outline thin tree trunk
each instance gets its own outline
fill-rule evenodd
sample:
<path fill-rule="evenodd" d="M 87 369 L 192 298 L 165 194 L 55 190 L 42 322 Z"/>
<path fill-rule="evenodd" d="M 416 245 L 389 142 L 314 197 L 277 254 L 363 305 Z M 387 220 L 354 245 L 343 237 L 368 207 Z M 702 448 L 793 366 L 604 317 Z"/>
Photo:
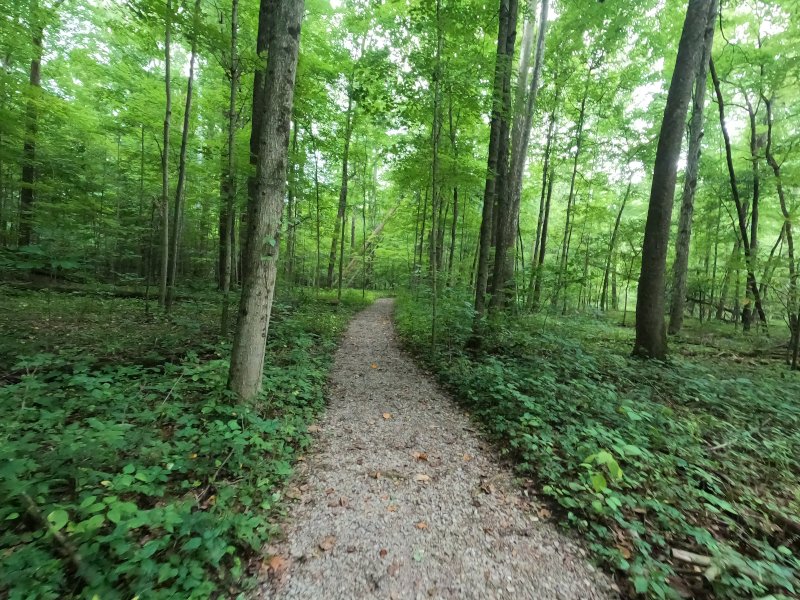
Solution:
<path fill-rule="evenodd" d="M 746 220 L 746 210 L 742 203 L 739 190 L 733 162 L 730 138 L 725 121 L 725 105 L 721 90 L 720 81 L 712 58 L 710 62 L 710 69 L 717 99 L 721 126 L 725 148 L 726 158 L 732 194 L 737 211 L 737 215 L 742 247 L 744 251 L 747 268 L 747 285 L 754 301 L 756 309 L 763 324 L 767 324 L 766 315 L 762 305 L 758 286 L 755 274 L 754 256 L 751 247 L 751 242 L 748 236 Z"/>
<path fill-rule="evenodd" d="M 159 305 L 163 307 L 167 306 L 167 296 L 169 261 L 169 161 L 170 139 L 170 127 L 172 107 L 171 82 L 171 37 L 172 15 L 172 0 L 166 0 L 165 25 L 165 115 L 163 128 L 162 171 L 162 247 L 159 300 Z"/>
<path fill-rule="evenodd" d="M 228 387 L 240 400 L 253 401 L 261 389 L 266 343 L 275 289 L 281 220 L 286 182 L 290 130 L 304 0 L 282 0 L 268 16 L 273 22 L 268 40 L 268 65 L 264 79 L 262 120 L 259 144 L 256 199 L 248 203 L 248 233 L 245 243 L 245 263 L 239 315 L 232 350 Z"/>
<path fill-rule="evenodd" d="M 600 308 L 601 311 L 606 311 L 608 307 L 608 287 L 611 268 L 612 257 L 615 251 L 618 233 L 623 213 L 630 195 L 632 187 L 632 183 L 630 179 L 629 180 L 627 188 L 615 220 L 614 228 L 612 234 L 609 244 L 601 291 Z"/>
<path fill-rule="evenodd" d="M 667 342 L 664 318 L 664 300 L 667 249 L 678 162 L 695 73 L 703 52 L 703 44 L 711 0 L 689 0 L 677 57 L 663 118 L 656 155 L 642 254 L 642 263 L 637 297 L 636 316 L 636 339 L 633 351 L 636 356 L 665 360 L 667 353 Z"/>
<path fill-rule="evenodd" d="M 586 106 L 593 67 L 590 66 L 581 102 L 576 133 L 576 148 L 573 160 L 573 166 L 568 197 L 564 235 L 562 245 L 558 276 L 555 290 L 552 301 L 553 306 L 557 306 L 562 287 L 566 287 L 566 280 L 568 263 L 569 243 L 569 235 L 571 231 L 575 197 L 575 190 L 579 159 L 582 148 Z"/>
<path fill-rule="evenodd" d="M 350 88 L 352 81 L 348 82 L 348 103 L 346 115 L 345 133 L 341 180 L 337 217 L 332 241 L 327 274 L 327 287 L 332 289 L 334 274 L 338 240 L 340 234 L 344 238 L 346 225 L 345 216 L 347 204 L 349 172 L 349 155 L 351 140 L 353 120 L 353 110 L 352 91 Z"/>
<path fill-rule="evenodd" d="M 286 276 L 288 284 L 293 286 L 294 266 L 294 260 L 296 241 L 296 228 L 297 222 L 295 213 L 296 209 L 296 203 L 297 171 L 295 163 L 297 159 L 297 144 L 298 126 L 296 120 L 294 123 L 292 139 L 292 149 L 290 159 L 290 172 L 288 186 L 288 199 L 286 209 L 287 218 L 286 220 L 287 242 L 285 269 Z"/>
<path fill-rule="evenodd" d="M 694 84 L 694 99 L 690 126 L 689 143 L 676 245 L 676 256 L 673 268 L 674 275 L 672 299 L 670 308 L 669 333 L 674 336 L 681 331 L 687 286 L 687 279 L 695 195 L 697 184 L 699 163 L 704 126 L 704 109 L 708 75 L 708 67 L 712 51 L 718 4 L 716 0 L 711 0 L 704 37 L 703 52 L 697 71 Z"/>
<path fill-rule="evenodd" d="M 431 260 L 432 310 L 431 333 L 431 347 L 435 352 L 437 339 L 438 286 L 439 256 L 437 248 L 441 247 L 439 242 L 444 240 L 439 237 L 439 228 L 443 229 L 440 223 L 441 188 L 439 178 L 439 149 L 442 126 L 441 101 L 442 69 L 441 59 L 443 48 L 443 37 L 441 17 L 441 0 L 436 0 L 436 46 L 434 76 L 432 127 L 431 133 L 432 151 L 432 203 Z"/>
<path fill-rule="evenodd" d="M 236 168 L 235 133 L 237 124 L 236 111 L 236 102 L 239 80 L 238 47 L 238 14 L 239 0 L 231 0 L 231 29 L 230 66 L 229 75 L 230 81 L 228 111 L 227 161 L 225 169 L 223 199 L 224 206 L 220 221 L 220 238 L 222 245 L 222 255 L 220 263 L 220 284 L 224 295 L 221 322 L 221 334 L 226 336 L 229 329 L 230 297 L 231 282 L 232 278 L 233 238 L 236 186 L 235 174 Z"/>
<path fill-rule="evenodd" d="M 767 113 L 767 128 L 766 159 L 772 170 L 774 176 L 781 209 L 784 219 L 784 227 L 788 253 L 789 269 L 789 289 L 787 304 L 790 332 L 790 338 L 791 364 L 793 369 L 798 369 L 798 348 L 800 344 L 800 314 L 798 314 L 798 274 L 795 259 L 792 219 L 782 181 L 781 165 L 772 153 L 773 129 L 772 100 L 763 97 Z"/>
<path fill-rule="evenodd" d="M 194 22 L 191 47 L 190 61 L 185 104 L 179 162 L 179 172 L 171 226 L 171 241 L 170 258 L 168 272 L 168 289 L 165 309 L 169 311 L 174 301 L 178 259 L 183 216 L 183 206 L 185 198 L 186 166 L 186 159 L 191 116 L 195 67 L 197 51 L 197 40 L 200 17 L 200 0 L 195 0 L 194 13 Z"/>
<path fill-rule="evenodd" d="M 537 310 L 540 304 L 544 261 L 546 256 L 547 240 L 549 228 L 549 219 L 553 187 L 554 179 L 554 167 L 551 165 L 547 185 L 547 193 L 544 210 L 544 216 L 542 224 L 542 231 L 538 254 L 536 258 L 536 275 L 533 290 L 533 302 L 531 308 Z"/>

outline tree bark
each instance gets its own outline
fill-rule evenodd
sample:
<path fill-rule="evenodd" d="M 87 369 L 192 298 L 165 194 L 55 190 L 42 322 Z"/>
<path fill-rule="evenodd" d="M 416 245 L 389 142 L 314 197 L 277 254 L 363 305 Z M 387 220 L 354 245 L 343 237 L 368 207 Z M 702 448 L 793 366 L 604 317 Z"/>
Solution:
<path fill-rule="evenodd" d="M 642 253 L 642 264 L 637 295 L 636 318 L 636 339 L 633 351 L 636 356 L 664 360 L 667 354 L 667 342 L 664 318 L 664 300 L 667 250 L 674 192 L 676 184 L 677 167 L 694 76 L 703 51 L 703 43 L 711 0 L 689 0 L 675 67 L 668 94 L 657 150 Z"/>
<path fill-rule="evenodd" d="M 289 140 L 304 0 L 282 0 L 269 17 L 273 20 L 268 45 L 269 60 L 264 80 L 264 98 L 258 157 L 256 199 L 248 203 L 248 233 L 245 243 L 242 294 L 232 352 L 228 388 L 242 400 L 251 401 L 257 396 L 261 388 L 265 351 L 275 287 L 279 246 L 280 223 L 286 186 Z"/>
<path fill-rule="evenodd" d="M 673 268 L 674 273 L 673 292 L 670 309 L 669 333 L 675 335 L 679 333 L 682 327 L 686 293 L 695 194 L 697 185 L 701 143 L 704 131 L 704 109 L 708 75 L 708 65 L 711 57 L 718 4 L 717 0 L 711 0 L 703 42 L 703 53 L 697 69 L 694 85 L 694 100 L 690 125 L 689 144 L 681 205 L 681 209 L 676 244 L 676 256 Z"/>

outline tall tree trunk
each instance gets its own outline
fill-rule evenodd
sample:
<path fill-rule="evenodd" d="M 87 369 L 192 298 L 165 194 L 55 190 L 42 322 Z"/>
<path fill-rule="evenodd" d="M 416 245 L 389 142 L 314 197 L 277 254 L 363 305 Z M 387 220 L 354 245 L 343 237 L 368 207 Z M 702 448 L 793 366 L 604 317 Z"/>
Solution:
<path fill-rule="evenodd" d="M 695 194 L 697 186 L 699 163 L 704 126 L 704 109 L 708 75 L 708 65 L 711 57 L 718 4 L 717 0 L 711 0 L 703 42 L 703 51 L 694 82 L 694 99 L 690 126 L 689 143 L 683 189 L 676 247 L 676 256 L 673 268 L 674 276 L 673 291 L 670 309 L 669 333 L 675 335 L 679 333 L 682 327 L 688 275 L 688 268 Z"/>
<path fill-rule="evenodd" d="M 166 308 L 169 312 L 175 297 L 175 290 L 183 215 L 183 208 L 185 197 L 186 169 L 186 159 L 191 116 L 195 67 L 197 51 L 197 40 L 200 18 L 200 0 L 195 0 L 189 71 L 183 120 L 183 125 L 179 161 L 178 179 L 171 226 L 171 239 L 170 258 L 168 272 L 168 289 L 166 303 Z"/>
<path fill-rule="evenodd" d="M 746 285 L 749 289 L 755 303 L 755 307 L 763 324 L 767 324 L 766 315 L 761 300 L 755 273 L 754 256 L 751 247 L 751 239 L 748 235 L 746 220 L 746 209 L 741 200 L 734 167 L 730 139 L 725 120 L 725 103 L 722 95 L 720 81 L 712 58 L 710 62 L 710 70 L 717 100 L 725 150 L 730 183 L 737 214 L 740 238 L 746 261 L 747 279 Z"/>
<path fill-rule="evenodd" d="M 286 252 L 285 269 L 286 278 L 289 285 L 293 285 L 294 279 L 294 261 L 296 241 L 296 232 L 297 220 L 295 215 L 297 199 L 296 189 L 298 185 L 298 177 L 295 161 L 297 161 L 297 144 L 298 126 L 296 120 L 293 127 L 292 144 L 292 149 L 290 157 L 290 170 L 288 186 L 288 200 L 286 208 L 287 219 L 286 220 L 287 244 Z"/>
<path fill-rule="evenodd" d="M 347 205 L 348 186 L 349 174 L 349 156 L 353 123 L 353 108 L 352 91 L 350 88 L 352 85 L 352 76 L 351 80 L 348 84 L 348 104 L 346 114 L 344 148 L 342 162 L 342 167 L 341 182 L 336 223 L 332 240 L 327 273 L 327 287 L 332 289 L 333 283 L 338 240 L 340 234 L 344 238 L 346 225 L 345 216 Z"/>
<path fill-rule="evenodd" d="M 498 309 L 502 308 L 511 294 L 514 286 L 514 256 L 510 251 L 516 239 L 519 226 L 519 214 L 524 172 L 533 118 L 535 113 L 545 49 L 545 40 L 549 9 L 549 0 L 541 0 L 541 10 L 533 70 L 529 89 L 525 95 L 525 107 L 517 112 L 514 126 L 515 134 L 512 138 L 512 149 L 509 170 L 509 181 L 506 192 L 506 197 L 501 204 L 504 208 L 501 217 L 502 221 L 498 229 L 498 237 L 494 268 L 491 307 Z"/>
<path fill-rule="evenodd" d="M 582 148 L 586 106 L 593 68 L 590 66 L 581 102 L 576 133 L 576 148 L 573 160 L 573 166 L 568 197 L 564 234 L 561 248 L 559 269 L 556 287 L 552 300 L 552 305 L 557 307 L 562 287 L 566 288 L 566 282 L 569 252 L 569 237 L 571 232 L 575 199 L 575 191 L 579 160 Z"/>
<path fill-rule="evenodd" d="M 610 274 L 612 266 L 612 258 L 615 252 L 617 239 L 622 216 L 631 192 L 632 186 L 631 180 L 629 179 L 628 185 L 617 215 L 609 244 L 603 278 L 600 303 L 600 307 L 601 311 L 606 311 L 608 307 L 608 287 Z"/>
<path fill-rule="evenodd" d="M 667 354 L 667 342 L 664 318 L 666 260 L 674 192 L 676 184 L 677 169 L 694 76 L 702 56 L 704 38 L 711 0 L 689 0 L 687 11 L 661 128 L 657 150 L 642 253 L 642 262 L 636 306 L 636 338 L 633 353 L 638 356 L 663 360 Z"/>
<path fill-rule="evenodd" d="M 232 264 L 234 244 L 233 239 L 236 187 L 236 167 L 235 134 L 237 125 L 236 108 L 236 100 L 240 75 L 238 57 L 238 16 L 239 0 L 231 0 L 231 36 L 229 77 L 230 81 L 228 109 L 228 124 L 225 171 L 222 196 L 223 208 L 220 217 L 220 238 L 222 249 L 220 264 L 220 288 L 224 294 L 221 321 L 221 334 L 226 336 L 229 329 L 230 297 L 231 282 L 233 275 Z"/>
<path fill-rule="evenodd" d="M 499 0 L 499 23 L 492 100 L 492 113 L 487 164 L 487 172 L 484 193 L 477 268 L 475 306 L 476 324 L 482 319 L 485 312 L 492 239 L 495 226 L 494 207 L 502 188 L 507 170 L 508 122 L 511 101 L 510 86 L 515 43 L 518 6 L 517 0 Z"/>
<path fill-rule="evenodd" d="M 789 289 L 787 301 L 787 310 L 789 319 L 791 364 L 793 369 L 798 369 L 798 348 L 800 344 L 800 314 L 798 310 L 798 274 L 795 259 L 792 219 L 783 184 L 781 169 L 781 165 L 772 153 L 773 137 L 773 123 L 772 100 L 763 96 L 767 114 L 767 128 L 766 159 L 772 170 L 774 176 L 781 209 L 784 219 L 784 227 L 787 246 L 789 266 Z"/>
<path fill-rule="evenodd" d="M 171 83 L 171 39 L 172 13 L 172 0 L 166 0 L 165 25 L 165 115 L 163 129 L 162 168 L 162 233 L 162 249 L 159 298 L 159 305 L 165 307 L 167 303 L 167 296 L 169 261 L 169 169 L 170 129 L 172 106 Z"/>
<path fill-rule="evenodd" d="M 440 257 L 439 250 L 444 236 L 439 234 L 439 229 L 443 230 L 441 215 L 441 196 L 439 150 L 442 126 L 441 94 L 442 80 L 442 64 L 441 60 L 444 43 L 441 18 L 441 0 L 436 0 L 436 45 L 435 62 L 433 78 L 434 83 L 431 137 L 432 149 L 432 208 L 431 253 L 432 316 L 431 327 L 431 347 L 435 352 L 437 339 L 438 283 L 438 277 Z"/>
<path fill-rule="evenodd" d="M 264 81 L 257 175 L 256 200 L 248 202 L 248 232 L 245 243 L 243 281 L 239 315 L 232 350 L 228 387 L 242 400 L 251 401 L 258 395 L 261 385 L 267 337 L 275 288 L 281 219 L 286 185 L 289 139 L 304 0 L 282 0 L 268 16 L 273 22 L 268 40 L 268 64 Z"/>
<path fill-rule="evenodd" d="M 542 223 L 542 229 L 538 252 L 536 258 L 536 273 L 533 288 L 533 300 L 531 306 L 531 310 L 536 310 L 540 306 L 542 282 L 543 278 L 543 267 L 546 254 L 547 242 L 549 227 L 549 219 L 553 187 L 554 179 L 554 167 L 550 165 L 550 171 L 547 177 L 547 192 L 544 209 L 544 217 Z"/>

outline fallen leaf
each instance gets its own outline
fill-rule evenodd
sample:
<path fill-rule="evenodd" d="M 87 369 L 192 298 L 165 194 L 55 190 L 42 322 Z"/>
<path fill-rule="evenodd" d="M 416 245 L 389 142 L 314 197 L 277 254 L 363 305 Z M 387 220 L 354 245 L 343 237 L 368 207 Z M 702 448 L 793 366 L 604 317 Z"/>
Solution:
<path fill-rule="evenodd" d="M 370 473 L 370 477 L 374 478 L 375 479 L 380 479 L 381 475 L 381 472 L 379 471 L 375 471 Z"/>
<path fill-rule="evenodd" d="M 552 514 L 550 510 L 546 508 L 543 507 L 538 509 L 537 513 L 540 519 L 546 519 L 550 518 Z"/>
<path fill-rule="evenodd" d="M 270 577 L 274 579 L 281 579 L 289 566 L 289 560 L 277 555 L 272 557 L 271 557 L 267 563 L 267 570 Z"/>
<path fill-rule="evenodd" d="M 382 548 L 379 552 L 380 557 L 383 558 L 388 554 L 388 551 L 384 548 Z"/>
<path fill-rule="evenodd" d="M 378 367 L 379 366 L 375 363 L 372 363 L 370 366 L 371 369 L 377 369 Z"/>
<path fill-rule="evenodd" d="M 299 488 L 295 487 L 291 487 L 286 491 L 285 496 L 290 499 L 298 500 L 303 496 Z"/>
<path fill-rule="evenodd" d="M 330 551 L 334 546 L 336 542 L 335 536 L 326 536 L 319 544 L 319 548 L 324 551 Z"/>
<path fill-rule="evenodd" d="M 412 455 L 416 460 L 421 461 L 427 461 L 428 457 L 427 453 L 423 452 L 416 452 L 416 451 L 412 453 Z"/>
<path fill-rule="evenodd" d="M 420 548 L 414 550 L 412 558 L 419 563 L 424 557 L 424 550 Z"/>
<path fill-rule="evenodd" d="M 631 558 L 632 554 L 631 550 L 628 548 L 622 545 L 616 545 L 616 547 L 620 552 L 623 557 L 627 560 Z"/>
<path fill-rule="evenodd" d="M 307 431 L 309 433 L 317 433 L 321 431 L 321 427 L 317 425 L 312 425 L 308 426 Z"/>
<path fill-rule="evenodd" d="M 390 577 L 394 577 L 399 573 L 401 568 L 399 564 L 397 562 L 393 562 L 387 569 L 387 573 L 388 573 Z"/>
<path fill-rule="evenodd" d="M 421 473 L 414 476 L 414 480 L 417 482 L 423 483 L 431 481 L 430 480 L 430 476 Z"/>
<path fill-rule="evenodd" d="M 385 412 L 384 414 L 383 412 L 383 417 L 386 421 L 387 420 L 391 419 L 392 416 L 391 413 Z"/>
<path fill-rule="evenodd" d="M 463 460 L 466 462 L 467 462 L 471 461 L 473 457 L 472 456 L 468 454 L 464 454 L 463 456 Z"/>
<path fill-rule="evenodd" d="M 325 492 L 326 495 L 330 495 L 334 493 L 336 489 L 331 487 L 326 489 Z"/>
<path fill-rule="evenodd" d="M 390 512 L 396 512 L 398 508 L 396 505 L 389 505 L 386 509 Z"/>
<path fill-rule="evenodd" d="M 416 524 L 416 528 L 420 530 L 424 530 L 428 528 L 428 524 L 426 522 L 422 521 L 421 521 Z"/>

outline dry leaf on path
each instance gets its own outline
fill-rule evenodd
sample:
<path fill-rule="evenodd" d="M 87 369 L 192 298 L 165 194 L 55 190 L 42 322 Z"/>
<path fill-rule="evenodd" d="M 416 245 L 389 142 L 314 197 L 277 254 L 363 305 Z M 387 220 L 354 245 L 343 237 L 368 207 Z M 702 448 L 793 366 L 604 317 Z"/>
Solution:
<path fill-rule="evenodd" d="M 463 460 L 466 462 L 467 462 L 471 461 L 473 457 L 472 456 L 468 454 L 464 454 L 463 456 Z"/>
<path fill-rule="evenodd" d="M 302 495 L 301 490 L 296 487 L 291 487 L 286 491 L 285 496 L 290 499 L 297 500 L 301 499 Z"/>
<path fill-rule="evenodd" d="M 428 524 L 426 522 L 422 521 L 421 521 L 416 524 L 416 528 L 420 530 L 424 530 L 428 528 Z"/>
<path fill-rule="evenodd" d="M 372 363 L 370 366 L 371 369 L 377 369 L 378 367 L 379 366 L 375 363 Z"/>
<path fill-rule="evenodd" d="M 383 548 L 379 551 L 379 554 L 381 558 L 387 557 L 386 556 L 388 553 L 387 549 Z"/>
<path fill-rule="evenodd" d="M 319 544 L 319 548 L 324 551 L 329 551 L 335 546 L 336 540 L 335 536 L 326 536 Z"/>
<path fill-rule="evenodd" d="M 427 461 L 428 457 L 427 453 L 423 452 L 416 452 L 416 451 L 412 453 L 412 455 L 416 460 L 421 461 Z"/>
<path fill-rule="evenodd" d="M 397 505 L 389 505 L 386 509 L 390 512 L 396 512 L 398 508 Z"/>
<path fill-rule="evenodd" d="M 317 433 L 321 431 L 321 427 L 317 425 L 309 425 L 307 429 L 308 433 Z"/>
<path fill-rule="evenodd" d="M 392 418 L 392 417 L 391 413 L 386 412 L 382 415 L 384 419 L 384 420 L 388 420 Z"/>
<path fill-rule="evenodd" d="M 430 481 L 430 476 L 423 474 L 419 473 L 414 476 L 414 481 L 422 483 L 426 483 Z"/>
<path fill-rule="evenodd" d="M 270 558 L 266 563 L 266 565 L 262 565 L 262 569 L 266 566 L 267 574 L 272 578 L 278 580 L 282 579 L 291 561 L 283 557 L 277 555 Z"/>

